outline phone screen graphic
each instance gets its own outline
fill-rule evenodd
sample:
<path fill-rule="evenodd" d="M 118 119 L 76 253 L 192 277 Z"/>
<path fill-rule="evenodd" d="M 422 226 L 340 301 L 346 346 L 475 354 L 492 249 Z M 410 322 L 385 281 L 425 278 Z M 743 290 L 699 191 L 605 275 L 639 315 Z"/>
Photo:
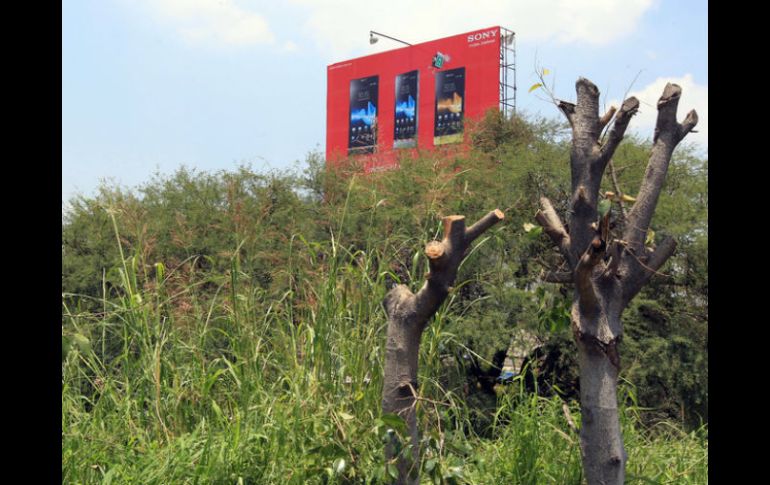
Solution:
<path fill-rule="evenodd" d="M 434 129 L 434 145 L 463 142 L 463 125 L 465 86 L 465 67 L 438 72 L 435 78 L 435 106 Z"/>
<path fill-rule="evenodd" d="M 417 134 L 418 118 L 417 114 L 418 100 L 419 72 L 416 70 L 405 73 L 396 76 L 395 108 L 394 131 L 394 148 L 402 148 L 415 147 L 417 144 Z"/>
<path fill-rule="evenodd" d="M 350 80 L 350 108 L 348 148 L 348 154 L 361 153 L 373 153 L 377 145 L 377 117 L 379 76 L 372 76 Z"/>

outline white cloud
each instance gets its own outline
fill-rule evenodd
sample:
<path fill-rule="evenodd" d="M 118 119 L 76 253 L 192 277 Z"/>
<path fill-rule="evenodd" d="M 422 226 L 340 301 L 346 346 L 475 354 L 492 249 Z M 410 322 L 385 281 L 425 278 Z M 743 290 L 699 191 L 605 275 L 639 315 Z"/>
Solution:
<path fill-rule="evenodd" d="M 264 17 L 253 10 L 244 8 L 237 2 L 230 0 L 142 0 L 140 4 L 153 19 L 173 29 L 187 42 L 231 46 L 261 44 L 271 44 L 275 42 L 275 37 Z"/>
<path fill-rule="evenodd" d="M 644 138 L 652 138 L 657 117 L 657 102 L 663 92 L 665 85 L 670 82 L 679 85 L 682 89 L 682 94 L 678 105 L 677 118 L 681 123 L 689 111 L 695 109 L 698 115 L 698 123 L 695 129 L 697 133 L 689 133 L 683 142 L 695 142 L 707 150 L 708 142 L 708 86 L 697 84 L 690 73 L 678 78 L 659 78 L 643 88 L 632 92 L 628 96 L 635 96 L 640 102 L 640 108 L 638 113 L 631 121 L 629 128 Z M 620 106 L 620 101 L 616 99 L 609 102 L 608 105 Z"/>
<path fill-rule="evenodd" d="M 320 50 L 328 54 L 330 59 L 343 58 L 359 51 L 361 46 L 369 46 L 369 53 L 395 48 L 395 43 L 383 41 L 370 46 L 366 42 L 370 30 L 380 31 L 411 43 L 421 42 L 500 24 L 515 31 L 519 37 L 534 42 L 548 40 L 566 44 L 578 42 L 593 45 L 603 45 L 632 33 L 642 17 L 658 0 L 542 0 L 536 1 L 472 0 L 384 0 L 365 2 L 358 0 L 290 0 L 294 5 L 292 26 L 310 36 Z M 270 7 L 259 0 L 117 0 L 132 8 L 139 6 L 151 18 L 172 29 L 187 42 L 230 46 L 275 43 L 276 37 L 265 17 L 269 10 L 274 15 L 284 10 Z M 292 44 L 283 44 L 283 51 L 293 51 Z M 279 24 L 278 19 L 274 18 L 272 23 Z"/>
<path fill-rule="evenodd" d="M 290 0 L 296 4 L 304 6 L 307 14 L 303 27 L 312 36 L 322 50 L 330 50 L 332 57 L 339 58 L 350 54 L 354 47 L 365 43 L 370 30 L 379 31 L 411 43 L 420 42 L 495 25 L 501 25 L 515 31 L 519 37 L 530 41 L 553 40 L 563 43 L 581 42 L 593 45 L 603 45 L 633 32 L 638 22 L 656 0 L 628 0 L 621 2 L 614 0 L 543 0 L 537 1 L 469 0 L 399 0 L 364 2 L 357 0 Z M 371 47 L 372 52 L 394 48 L 393 42 L 379 42 Z"/>
<path fill-rule="evenodd" d="M 290 41 L 287 41 L 283 44 L 282 49 L 286 52 L 294 52 L 298 51 L 299 47 L 294 42 Z"/>

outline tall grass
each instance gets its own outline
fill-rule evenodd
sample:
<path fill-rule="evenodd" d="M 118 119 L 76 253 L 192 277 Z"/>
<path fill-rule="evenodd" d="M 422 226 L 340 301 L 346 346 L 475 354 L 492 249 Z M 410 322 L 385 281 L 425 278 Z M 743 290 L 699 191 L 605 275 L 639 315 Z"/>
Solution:
<path fill-rule="evenodd" d="M 387 427 L 380 415 L 385 316 L 381 304 L 388 282 L 398 278 L 380 263 L 393 245 L 407 246 L 414 256 L 412 283 L 422 280 L 421 241 L 389 241 L 381 250 L 371 247 L 355 250 L 346 247 L 341 229 L 329 242 L 310 242 L 297 235 L 290 239 L 291 257 L 286 269 L 287 290 L 277 297 L 269 294 L 241 271 L 237 248 L 232 252 L 229 272 L 194 280 L 182 288 L 170 284 L 175 269 L 156 263 L 153 277 L 139 285 L 138 273 L 146 269 L 139 254 L 124 254 L 115 213 L 111 216 L 121 258 L 119 285 L 103 284 L 102 312 L 78 310 L 78 295 L 64 295 L 62 382 L 62 471 L 64 483 L 139 484 L 386 483 L 390 474 L 381 452 Z M 450 357 L 462 350 L 456 339 L 444 330 L 452 317 L 451 302 L 441 310 L 424 336 L 422 344 L 419 411 L 422 419 L 424 480 L 435 483 L 581 484 L 578 438 L 569 426 L 561 400 L 527 395 L 518 381 L 499 390 L 491 431 L 482 438 L 475 434 L 471 409 L 465 404 L 460 365 Z M 633 406 L 624 410 L 629 483 L 707 483 L 707 440 L 703 431 L 686 434 L 674 426 L 651 431 L 640 429 Z M 573 403 L 570 414 L 579 422 L 579 411 Z"/>

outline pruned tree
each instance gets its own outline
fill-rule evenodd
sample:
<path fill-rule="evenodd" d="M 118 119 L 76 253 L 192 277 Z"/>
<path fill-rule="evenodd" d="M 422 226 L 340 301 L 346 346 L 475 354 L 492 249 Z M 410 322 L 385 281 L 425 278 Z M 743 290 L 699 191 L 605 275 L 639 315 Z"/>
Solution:
<path fill-rule="evenodd" d="M 577 103 L 561 101 L 557 105 L 572 127 L 571 170 L 571 198 L 565 227 L 550 200 L 543 197 L 536 219 L 564 257 L 568 270 L 546 274 L 547 281 L 574 283 L 574 297 L 571 313 L 571 324 L 579 355 L 582 426 L 580 437 L 583 467 L 589 485 L 614 485 L 623 483 L 627 458 L 623 445 L 618 413 L 617 385 L 620 366 L 618 346 L 623 334 L 621 315 L 631 300 L 674 252 L 677 243 L 667 237 L 654 249 L 646 247 L 647 235 L 674 149 L 697 123 L 697 113 L 691 110 L 681 124 L 675 119 L 682 88 L 674 84 L 667 84 L 657 106 L 658 112 L 652 147 L 645 175 L 635 201 L 626 218 L 621 238 L 613 238 L 610 231 L 610 212 L 606 202 L 601 204 L 599 192 L 603 174 L 623 137 L 630 120 L 639 108 L 639 101 L 633 97 L 626 99 L 618 110 L 613 107 L 602 117 L 599 112 L 599 91 L 591 81 L 581 78 L 576 83 Z M 614 117 L 614 125 L 603 143 L 601 133 Z"/>
<path fill-rule="evenodd" d="M 397 285 L 386 294 L 384 305 L 388 319 L 382 406 L 383 414 L 392 413 L 397 414 L 406 422 L 411 450 L 410 454 L 400 453 L 392 440 L 386 447 L 386 459 L 391 460 L 395 459 L 398 470 L 397 484 L 419 483 L 419 437 L 415 407 L 417 402 L 419 348 L 422 334 L 432 317 L 446 299 L 456 278 L 459 266 L 466 255 L 472 242 L 493 225 L 504 218 L 502 211 L 495 209 L 466 230 L 464 215 L 454 215 L 443 218 L 444 236 L 442 241 L 432 241 L 426 245 L 425 252 L 429 262 L 430 271 L 426 276 L 426 282 L 416 294 L 412 293 L 406 285 Z"/>

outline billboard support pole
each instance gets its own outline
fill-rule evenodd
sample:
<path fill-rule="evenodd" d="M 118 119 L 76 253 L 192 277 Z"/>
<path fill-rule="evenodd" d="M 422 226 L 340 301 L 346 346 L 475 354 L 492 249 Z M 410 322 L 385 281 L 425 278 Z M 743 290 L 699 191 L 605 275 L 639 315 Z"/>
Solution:
<path fill-rule="evenodd" d="M 370 31 L 370 44 L 375 44 L 378 40 L 376 36 L 384 37 L 394 41 L 402 43 L 408 46 L 412 46 L 413 45 L 409 43 L 389 36 L 384 34 L 373 31 Z"/>

